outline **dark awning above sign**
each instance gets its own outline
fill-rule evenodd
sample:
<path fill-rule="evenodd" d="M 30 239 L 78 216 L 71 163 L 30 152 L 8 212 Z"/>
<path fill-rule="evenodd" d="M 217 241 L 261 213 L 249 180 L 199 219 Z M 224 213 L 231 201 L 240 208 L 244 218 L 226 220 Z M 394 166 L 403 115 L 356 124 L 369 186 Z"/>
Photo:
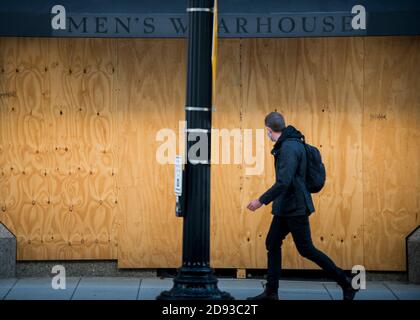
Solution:
<path fill-rule="evenodd" d="M 420 34 L 420 1 L 412 0 L 387 1 L 381 0 L 350 1 L 344 0 L 296 0 L 292 1 L 270 0 L 219 0 L 219 37 L 308 37 L 331 36 L 412 35 Z M 24 0 L 16 1 L 0 0 L 0 36 L 42 36 L 65 37 L 185 37 L 187 33 L 187 16 L 186 11 L 188 0 L 66 0 L 56 1 L 46 0 L 42 1 Z M 352 12 L 354 6 L 362 6 L 365 11 L 365 28 L 353 28 L 352 21 L 360 11 Z M 66 11 L 60 22 L 65 22 L 59 29 L 52 24 L 54 17 L 58 20 L 56 9 L 52 14 L 52 8 L 58 4 Z"/>

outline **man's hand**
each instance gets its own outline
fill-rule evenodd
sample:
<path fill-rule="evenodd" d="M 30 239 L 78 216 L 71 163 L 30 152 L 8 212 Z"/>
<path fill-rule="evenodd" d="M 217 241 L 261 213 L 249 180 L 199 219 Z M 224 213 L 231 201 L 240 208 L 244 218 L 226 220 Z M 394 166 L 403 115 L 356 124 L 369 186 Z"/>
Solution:
<path fill-rule="evenodd" d="M 247 209 L 248 209 L 252 211 L 254 211 L 258 209 L 262 206 L 262 204 L 258 199 L 254 199 L 256 200 L 253 200 L 248 204 Z"/>

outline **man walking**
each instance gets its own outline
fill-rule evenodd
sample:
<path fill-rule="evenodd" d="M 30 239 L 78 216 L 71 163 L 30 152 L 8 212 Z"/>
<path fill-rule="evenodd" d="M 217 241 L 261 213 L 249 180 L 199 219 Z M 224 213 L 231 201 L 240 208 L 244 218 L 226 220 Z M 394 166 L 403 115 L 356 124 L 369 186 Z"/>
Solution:
<path fill-rule="evenodd" d="M 286 127 L 283 116 L 276 112 L 272 112 L 266 116 L 265 121 L 268 137 L 275 143 L 271 152 L 274 157 L 276 176 L 276 181 L 273 186 L 257 199 L 250 202 L 247 207 L 250 211 L 255 211 L 263 205 L 267 205 L 272 202 L 272 211 L 273 217 L 266 241 L 268 261 L 267 283 L 264 292 L 258 296 L 247 298 L 253 300 L 278 300 L 279 279 L 281 268 L 281 251 L 282 243 L 286 236 L 291 233 L 299 254 L 315 263 L 325 271 L 330 277 L 336 281 L 343 290 L 343 300 L 352 300 L 357 292 L 351 285 L 351 279 L 346 276 L 344 271 L 336 266 L 330 258 L 314 246 L 312 242 L 310 230 L 309 215 L 315 211 L 311 195 L 305 185 L 307 162 L 305 147 L 302 142 L 303 136 L 296 128 L 290 125 Z"/>

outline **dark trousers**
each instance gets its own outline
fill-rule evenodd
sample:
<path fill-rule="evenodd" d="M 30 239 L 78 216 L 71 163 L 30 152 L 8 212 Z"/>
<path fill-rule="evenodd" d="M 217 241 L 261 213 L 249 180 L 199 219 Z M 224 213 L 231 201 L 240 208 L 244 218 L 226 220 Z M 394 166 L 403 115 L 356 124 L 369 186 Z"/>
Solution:
<path fill-rule="evenodd" d="M 309 217 L 306 215 L 291 217 L 282 217 L 274 215 L 266 240 L 266 246 L 268 253 L 268 264 L 267 287 L 277 290 L 279 285 L 279 278 L 281 270 L 281 262 L 282 258 L 281 251 L 282 243 L 286 236 L 291 233 L 295 244 L 300 255 L 314 262 L 325 271 L 333 279 L 342 287 L 349 286 L 348 281 L 344 271 L 336 266 L 332 260 L 326 255 L 315 247 L 312 242 L 309 221 Z"/>

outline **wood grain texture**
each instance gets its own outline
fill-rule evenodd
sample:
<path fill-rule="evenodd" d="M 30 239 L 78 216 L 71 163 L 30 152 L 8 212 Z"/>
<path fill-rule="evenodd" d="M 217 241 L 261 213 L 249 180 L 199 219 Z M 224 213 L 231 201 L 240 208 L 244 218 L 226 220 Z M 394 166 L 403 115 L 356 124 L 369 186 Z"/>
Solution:
<path fill-rule="evenodd" d="M 405 238 L 419 223 L 420 194 L 419 173 L 420 111 L 420 37 L 394 37 L 392 38 L 370 38 L 365 40 L 366 59 L 365 64 L 365 72 L 363 133 L 364 141 L 363 158 L 364 178 L 365 249 L 365 265 L 370 270 L 406 270 L 406 261 Z"/>
<path fill-rule="evenodd" d="M 116 58 L 113 40 L 105 39 L 54 39 L 51 43 L 51 78 L 50 133 L 49 140 L 54 149 L 50 159 L 50 166 L 56 170 L 51 173 L 51 186 L 54 216 L 54 221 L 62 231 L 60 235 L 67 246 L 64 251 L 73 258 L 95 257 L 95 259 L 103 259 L 116 258 L 116 204 L 117 200 L 116 179 L 116 123 L 116 116 L 114 96 L 114 77 Z"/>
<path fill-rule="evenodd" d="M 279 111 L 285 116 L 286 122 L 294 125 L 305 134 L 308 142 L 320 148 L 328 171 L 328 179 L 325 189 L 318 195 L 313 196 L 317 212 L 311 217 L 313 238 L 315 245 L 328 254 L 340 265 L 346 268 L 363 261 L 363 243 L 362 239 L 363 207 L 361 154 L 362 80 L 363 43 L 358 39 L 344 38 L 340 39 L 257 39 L 243 40 L 244 56 L 244 126 L 255 127 L 264 127 L 264 116 L 271 111 Z M 263 211 L 250 218 L 247 226 L 250 239 L 249 257 L 254 257 L 253 263 L 254 267 L 265 267 L 265 238 L 271 218 L 271 207 L 264 207 Z M 267 141 L 265 150 L 266 158 L 266 170 L 262 176 L 245 177 L 244 196 L 246 202 L 260 195 L 275 182 L 271 152 L 272 144 Z M 316 266 L 299 256 L 290 236 L 284 242 L 284 268 L 313 268 Z"/>
<path fill-rule="evenodd" d="M 156 152 L 162 142 L 157 141 L 157 134 L 162 129 L 168 129 L 178 132 L 179 121 L 185 120 L 184 104 L 185 72 L 185 41 L 176 39 L 170 40 L 154 40 L 118 40 L 117 47 L 118 52 L 117 97 L 118 112 L 117 117 L 118 124 L 119 172 L 118 178 L 119 210 L 120 223 L 118 234 L 119 245 L 118 258 L 119 267 L 123 268 L 140 267 L 144 268 L 161 267 L 178 267 L 181 262 L 182 219 L 175 218 L 175 197 L 173 193 L 173 165 L 157 163 Z"/>
<path fill-rule="evenodd" d="M 360 129 L 363 117 L 363 63 L 364 55 L 362 38 L 342 38 L 336 39 L 326 38 L 326 85 L 328 98 L 326 108 L 318 109 L 319 117 L 319 122 L 315 128 L 318 144 L 322 151 L 328 174 L 328 180 L 325 188 L 319 196 L 318 213 L 313 219 L 318 219 L 314 228 L 314 238 L 321 248 L 326 251 L 336 263 L 346 269 L 350 269 L 357 264 L 363 264 L 364 260 L 363 233 L 363 181 L 362 158 L 362 133 Z"/>
<path fill-rule="evenodd" d="M 255 129 L 257 128 L 264 129 L 264 117 L 273 107 L 270 93 L 271 85 L 275 85 L 272 81 L 275 77 L 274 73 L 269 72 L 270 67 L 269 63 L 274 60 L 270 57 L 275 49 L 271 46 L 272 40 L 268 39 L 241 39 L 241 58 L 242 68 L 241 72 L 242 80 L 242 89 L 241 91 L 243 108 L 243 127 Z M 242 254 L 247 264 L 255 268 L 264 268 L 266 265 L 266 259 L 265 238 L 271 218 L 270 209 L 265 206 L 255 213 L 251 213 L 246 208 L 249 201 L 258 197 L 273 181 L 274 172 L 273 167 L 272 158 L 270 158 L 270 146 L 267 140 L 265 139 L 259 142 L 264 149 L 264 172 L 260 175 L 244 175 L 242 204 L 244 219 L 244 226 L 242 242 Z M 257 146 L 256 140 L 252 145 L 254 151 Z"/>
<path fill-rule="evenodd" d="M 43 69 L 48 63 L 48 39 L 36 39 L 20 38 L 18 39 L 2 39 L 1 47 L 6 49 L 1 52 L 2 73 L 1 92 L 7 96 L 2 96 L 2 121 L 1 125 L 3 150 L 2 159 L 2 172 L 5 178 L 1 184 L 3 208 L 2 221 L 16 234 L 18 242 L 18 258 L 23 258 L 25 249 L 35 255 L 46 256 L 47 251 L 42 242 L 48 211 L 46 200 L 48 196 L 48 179 L 41 173 L 48 158 L 46 136 L 48 132 L 47 117 L 49 102 L 48 94 L 49 90 L 49 76 Z M 8 92 L 14 97 L 7 97 Z"/>
<path fill-rule="evenodd" d="M 181 264 L 182 220 L 174 215 L 173 164 L 159 164 L 155 154 L 163 142 L 156 139 L 161 129 L 174 129 L 179 154 L 178 134 L 180 121 L 184 121 L 186 41 L 178 39 L 72 39 L 0 38 L 0 218 L 18 237 L 18 260 L 118 259 L 119 268 L 162 268 L 177 267 Z M 326 188 L 314 197 L 316 212 L 311 218 L 312 234 L 315 245 L 332 257 L 339 266 L 347 269 L 361 263 L 371 270 L 405 270 L 405 238 L 420 222 L 420 169 L 419 164 L 420 82 L 420 37 L 259 39 L 221 39 L 219 47 L 216 110 L 213 114 L 213 128 L 239 131 L 240 163 L 222 164 L 225 150 L 220 149 L 218 164 L 212 165 L 211 214 L 211 264 L 217 268 L 266 268 L 265 237 L 271 220 L 270 207 L 264 207 L 254 214 L 246 210 L 247 203 L 265 191 L 274 181 L 271 144 L 265 136 L 263 145 L 256 143 L 256 129 L 264 129 L 263 119 L 268 112 L 276 110 L 284 114 L 287 121 L 303 131 L 309 143 L 319 147 L 328 170 Z M 284 244 L 284 268 L 317 268 L 312 263 L 300 257 L 289 235 Z M 254 156 L 263 154 L 263 171 L 256 175 L 246 174 L 252 165 L 243 162 L 245 144 Z M 231 136 L 229 150 L 233 161 L 235 139 Z M 244 129 L 252 130 L 252 140 L 245 140 Z M 223 138 L 218 138 L 219 147 L 223 145 Z"/>
<path fill-rule="evenodd" d="M 240 52 L 240 39 L 224 39 L 219 41 L 216 89 L 217 93 L 215 104 L 215 110 L 212 114 L 212 126 L 216 129 L 224 129 L 229 130 L 224 133 L 220 131 L 212 137 L 212 160 L 214 164 L 211 169 L 211 265 L 216 268 L 233 268 L 239 265 L 246 265 L 243 255 L 244 233 L 243 235 L 244 212 L 241 201 L 243 176 L 243 165 L 242 161 L 235 162 L 234 156 L 240 154 L 243 149 L 241 109 L 241 87 Z M 227 165 L 222 162 L 228 159 L 228 155 L 231 161 Z"/>
<path fill-rule="evenodd" d="M 7 75 L 5 79 L 9 90 L 16 92 L 16 98 L 8 99 L 1 113 L 8 118 L 2 130 L 2 144 L 7 143 L 4 170 L 8 178 L 3 186 L 7 191 L 2 196 L 7 214 L 4 220 L 18 237 L 18 258 L 22 260 L 66 259 L 105 259 L 116 258 L 115 206 L 116 196 L 114 148 L 115 125 L 113 82 L 113 66 L 115 58 L 112 41 L 87 39 L 50 39 L 8 38 L 2 40 L 2 46 L 11 50 L 2 51 L 3 63 Z"/>

